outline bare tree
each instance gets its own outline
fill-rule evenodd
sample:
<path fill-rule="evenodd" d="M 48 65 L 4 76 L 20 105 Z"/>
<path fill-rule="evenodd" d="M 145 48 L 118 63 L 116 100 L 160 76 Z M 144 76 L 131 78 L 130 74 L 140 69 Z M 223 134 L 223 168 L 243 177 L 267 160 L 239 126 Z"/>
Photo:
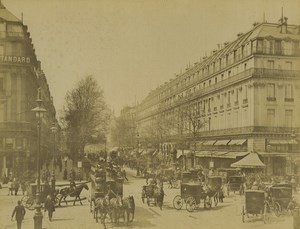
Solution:
<path fill-rule="evenodd" d="M 88 143 L 103 142 L 109 122 L 110 115 L 111 113 L 106 104 L 103 95 L 103 90 L 102 90 L 93 76 L 88 76 L 81 80 L 80 80 L 74 89 L 67 92 L 66 99 L 66 104 L 64 108 L 64 116 L 63 118 L 67 135 L 67 145 L 74 163 L 80 154 L 83 154 L 85 145 Z"/>

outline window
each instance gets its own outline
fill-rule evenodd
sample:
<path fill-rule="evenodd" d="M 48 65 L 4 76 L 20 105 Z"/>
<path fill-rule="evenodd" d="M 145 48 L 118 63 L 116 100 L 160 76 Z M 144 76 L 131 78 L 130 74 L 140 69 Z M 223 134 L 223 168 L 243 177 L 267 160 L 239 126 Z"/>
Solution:
<path fill-rule="evenodd" d="M 275 95 L 275 84 L 267 84 L 267 100 L 271 101 L 275 101 L 276 100 Z"/>
<path fill-rule="evenodd" d="M 275 43 L 275 54 L 281 54 L 281 41 L 280 40 L 276 40 Z"/>
<path fill-rule="evenodd" d="M 289 84 L 288 83 L 285 87 L 285 101 L 292 100 L 293 100 L 293 85 Z"/>
<path fill-rule="evenodd" d="M 243 86 L 242 89 L 242 93 L 243 103 L 248 103 L 247 87 L 247 85 L 245 85 L 243 89 Z"/>
<path fill-rule="evenodd" d="M 292 127 L 293 117 L 293 110 L 292 110 L 288 109 L 290 110 L 285 110 L 285 126 L 288 127 Z"/>
<path fill-rule="evenodd" d="M 227 98 L 227 104 L 230 104 L 231 100 L 230 102 L 231 92 L 232 91 L 228 91 Z"/>
<path fill-rule="evenodd" d="M 267 109 L 267 122 L 268 126 L 274 126 L 275 124 L 275 109 Z"/>
<path fill-rule="evenodd" d="M 217 84 L 217 77 L 215 77 L 215 84 Z"/>
<path fill-rule="evenodd" d="M 0 73 L 0 94 L 3 93 L 4 93 L 5 89 L 4 74 L 2 73 Z"/>
<path fill-rule="evenodd" d="M 0 56 L 3 56 L 4 54 L 4 46 L 2 45 L 0 45 Z"/>
<path fill-rule="evenodd" d="M 238 98 L 239 90 L 240 89 L 236 88 L 235 93 L 235 104 L 238 104 Z"/>
<path fill-rule="evenodd" d="M 247 63 L 244 63 L 244 70 L 248 69 L 247 68 Z"/>
<path fill-rule="evenodd" d="M 293 70 L 292 62 L 291 61 L 287 61 L 286 64 L 286 69 L 289 70 Z"/>
<path fill-rule="evenodd" d="M 272 60 L 268 60 L 268 68 L 274 70 L 274 61 Z"/>
<path fill-rule="evenodd" d="M 262 53 L 263 49 L 263 40 L 257 40 L 257 53 Z"/>

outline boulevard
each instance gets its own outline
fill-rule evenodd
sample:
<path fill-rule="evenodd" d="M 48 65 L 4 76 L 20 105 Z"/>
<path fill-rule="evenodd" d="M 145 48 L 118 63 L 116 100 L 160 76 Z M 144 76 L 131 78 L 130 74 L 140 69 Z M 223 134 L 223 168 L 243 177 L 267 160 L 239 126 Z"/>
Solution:
<path fill-rule="evenodd" d="M 145 179 L 135 177 L 136 171 L 126 168 L 128 180 L 124 182 L 124 196 L 133 195 L 135 200 L 136 208 L 134 221 L 127 226 L 123 224 L 122 218 L 118 226 L 110 222 L 110 219 L 106 219 L 106 228 L 171 228 L 175 229 L 188 228 L 194 229 L 203 227 L 215 229 L 222 228 L 229 228 L 233 229 L 246 228 L 278 229 L 287 228 L 293 228 L 293 216 L 283 216 L 277 217 L 273 214 L 269 223 L 265 224 L 261 218 L 248 219 L 244 224 L 241 218 L 241 210 L 244 203 L 244 197 L 237 194 L 230 193 L 229 197 L 225 196 L 224 203 L 218 203 L 218 206 L 214 206 L 210 209 L 204 209 L 203 204 L 193 212 L 187 212 L 184 205 L 180 211 L 173 208 L 173 198 L 180 193 L 180 189 L 169 189 L 167 183 L 164 183 L 165 197 L 162 211 L 158 207 L 152 206 L 148 207 L 146 203 L 142 204 L 141 195 L 142 186 L 145 185 Z M 83 201 L 82 207 L 77 201 L 75 207 L 71 201 L 67 206 L 62 202 L 62 207 L 57 207 L 51 222 L 48 219 L 47 214 L 44 214 L 43 223 L 43 228 L 48 229 L 68 229 L 79 228 L 83 229 L 94 228 L 104 228 L 102 224 L 96 223 L 90 211 L 88 199 L 90 194 L 90 190 L 83 190 L 81 197 L 88 198 Z M 0 228 L 7 229 L 16 228 L 16 222 L 10 220 L 13 207 L 20 198 L 21 200 L 22 195 L 12 196 L 7 196 L 7 188 L 3 187 L 0 191 L 0 200 L 1 204 L 0 215 Z M 27 229 L 33 228 L 33 222 L 34 211 L 27 210 L 22 228 Z M 58 181 L 60 184 L 64 181 Z"/>

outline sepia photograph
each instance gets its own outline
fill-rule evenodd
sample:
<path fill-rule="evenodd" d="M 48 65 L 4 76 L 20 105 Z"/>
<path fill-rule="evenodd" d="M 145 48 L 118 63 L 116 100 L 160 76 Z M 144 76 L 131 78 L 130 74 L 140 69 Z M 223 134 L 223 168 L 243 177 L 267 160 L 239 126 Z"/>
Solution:
<path fill-rule="evenodd" d="M 0 0 L 0 229 L 89 229 L 93 228 L 156 229 L 300 229 L 300 0 Z"/>

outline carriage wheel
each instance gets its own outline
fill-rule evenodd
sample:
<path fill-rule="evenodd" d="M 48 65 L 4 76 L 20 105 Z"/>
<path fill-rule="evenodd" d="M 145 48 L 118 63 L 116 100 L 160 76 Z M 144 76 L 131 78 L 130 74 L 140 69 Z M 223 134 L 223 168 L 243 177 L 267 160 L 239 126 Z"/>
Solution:
<path fill-rule="evenodd" d="M 23 196 L 21 200 L 23 206 L 26 206 L 26 203 L 29 198 L 28 196 Z"/>
<path fill-rule="evenodd" d="M 269 203 L 266 202 L 264 205 L 264 209 L 263 216 L 264 224 L 266 224 L 269 220 L 269 214 L 271 211 L 270 212 L 270 207 Z"/>
<path fill-rule="evenodd" d="M 59 194 L 55 196 L 54 201 L 56 208 L 58 206 L 59 202 L 60 199 L 62 195 L 60 194 Z"/>
<path fill-rule="evenodd" d="M 242 210 L 242 221 L 244 224 L 245 220 L 245 210 L 243 205 Z"/>
<path fill-rule="evenodd" d="M 30 210 L 34 210 L 35 201 L 34 197 L 29 197 L 26 202 L 25 207 L 29 209 Z"/>
<path fill-rule="evenodd" d="M 183 204 L 184 201 L 180 195 L 178 195 L 174 197 L 173 202 L 173 206 L 176 210 L 180 210 L 182 208 Z"/>
<path fill-rule="evenodd" d="M 196 202 L 195 198 L 190 196 L 190 197 L 187 198 L 186 203 L 186 208 L 188 212 L 193 212 L 196 207 Z"/>
<path fill-rule="evenodd" d="M 275 202 L 274 205 L 274 212 L 277 217 L 279 217 L 281 215 L 282 209 L 279 203 L 277 202 Z"/>

